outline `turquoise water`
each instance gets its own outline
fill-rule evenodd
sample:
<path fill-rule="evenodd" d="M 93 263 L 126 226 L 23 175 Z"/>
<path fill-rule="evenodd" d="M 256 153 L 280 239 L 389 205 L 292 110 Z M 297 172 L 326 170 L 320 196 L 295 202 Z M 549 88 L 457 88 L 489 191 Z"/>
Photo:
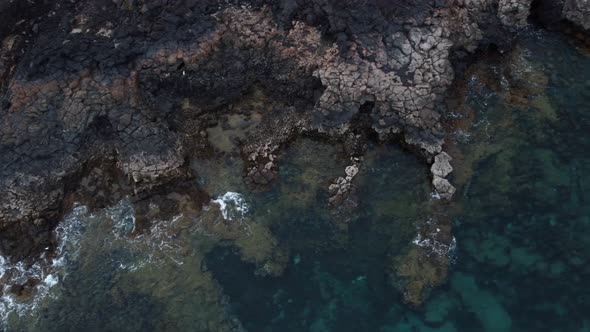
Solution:
<path fill-rule="evenodd" d="M 394 262 L 412 249 L 419 225 L 429 219 L 433 203 L 426 164 L 394 145 L 370 145 L 355 183 L 359 193 L 358 209 L 344 218 L 329 211 L 327 186 L 338 176 L 343 176 L 346 164 L 341 146 L 301 138 L 287 147 L 280 160 L 279 180 L 269 193 L 247 193 L 240 179 L 241 160 L 234 157 L 193 161 L 193 167 L 201 176 L 195 182 L 216 197 L 235 191 L 231 220 L 222 220 L 218 205 L 211 203 L 201 212 L 188 209 L 172 219 L 154 220 L 145 235 L 134 234 L 134 209 L 127 199 L 108 209 L 91 213 L 80 206 L 68 217 L 59 231 L 63 245 L 59 263 L 47 273 L 59 280 L 32 301 L 14 304 L 3 298 L 0 308 L 6 331 L 147 331 L 224 331 L 244 329 L 254 331 L 590 331 L 590 236 L 590 138 L 590 57 L 559 35 L 537 31 L 523 34 L 513 54 L 486 57 L 467 71 L 464 90 L 452 98 L 447 116 L 451 130 L 446 148 L 454 158 L 452 181 L 459 187 L 454 201 L 445 207 L 457 244 L 451 256 L 447 282 L 431 290 L 424 304 L 414 309 L 403 303 Z"/>

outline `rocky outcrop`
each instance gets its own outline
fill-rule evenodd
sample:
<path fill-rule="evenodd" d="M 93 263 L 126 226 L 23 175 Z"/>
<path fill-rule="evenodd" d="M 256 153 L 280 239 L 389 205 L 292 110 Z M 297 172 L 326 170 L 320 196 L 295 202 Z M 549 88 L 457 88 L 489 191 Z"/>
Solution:
<path fill-rule="evenodd" d="M 441 153 L 434 157 L 434 162 L 431 167 L 431 173 L 435 176 L 439 177 L 444 178 L 452 172 L 453 168 L 450 163 L 452 157 L 445 152 L 441 152 Z"/>
<path fill-rule="evenodd" d="M 456 191 L 456 190 L 452 184 L 446 179 L 435 175 L 433 178 L 432 183 L 433 186 L 436 191 L 437 195 L 442 198 L 448 200 L 450 200 Z"/>
<path fill-rule="evenodd" d="M 0 126 L 0 229 L 7 235 L 6 229 L 20 223 L 30 223 L 44 227 L 53 223 L 66 208 L 65 196 L 75 191 L 88 163 L 106 156 L 112 157 L 121 174 L 128 177 L 136 194 L 185 175 L 185 161 L 192 146 L 198 144 L 200 128 L 206 127 L 209 111 L 238 97 L 255 82 L 262 81 L 273 87 L 272 91 L 298 105 L 297 100 L 314 99 L 305 95 L 307 90 L 297 86 L 313 86 L 311 73 L 304 71 L 300 74 L 287 54 L 276 54 L 267 42 L 278 34 L 269 11 L 229 9 L 218 13 L 221 17 L 213 17 L 206 3 L 169 6 L 144 4 L 138 18 L 111 3 L 89 3 L 87 7 L 56 1 L 55 6 L 63 16 L 63 20 L 57 22 L 54 17 L 40 19 L 43 23 L 37 38 L 19 42 L 20 36 L 6 38 L 2 54 L 2 87 L 6 87 L 2 104 Z M 184 111 L 178 111 L 187 99 L 196 107 Z M 147 29 L 153 19 L 163 25 Z M 3 253 L 10 253 L 11 245 L 2 245 Z M 264 31 L 255 30 L 263 26 L 260 18 L 267 21 Z M 242 15 L 241 20 L 231 21 L 234 15 Z M 21 63 L 15 63 L 19 56 L 24 53 Z"/>
<path fill-rule="evenodd" d="M 455 257 L 456 241 L 452 234 L 452 225 L 447 213 L 444 213 L 444 205 L 437 201 L 433 201 L 427 208 L 431 216 L 423 222 L 418 223 L 417 235 L 405 252 L 399 254 L 393 258 L 391 276 L 392 284 L 401 291 L 403 301 L 413 307 L 420 307 L 428 297 L 431 290 L 443 284 L 447 279 L 449 268 Z"/>
<path fill-rule="evenodd" d="M 559 28 L 559 24 L 563 21 L 569 22 L 580 28 L 587 32 L 590 31 L 590 2 L 585 0 L 538 0 L 534 2 L 532 15 L 539 21 L 549 28 Z"/>
<path fill-rule="evenodd" d="M 434 157 L 434 162 L 431 167 L 431 172 L 433 176 L 432 184 L 438 196 L 443 199 L 450 200 L 456 191 L 455 187 L 445 178 L 454 170 L 450 163 L 452 157 L 445 152 L 442 152 Z"/>
<path fill-rule="evenodd" d="M 565 18 L 581 27 L 586 30 L 590 30 L 590 1 L 586 0 L 565 0 L 563 8 L 563 14 Z"/>
<path fill-rule="evenodd" d="M 81 196 L 81 179 L 94 176 L 91 169 L 107 160 L 119 182 L 125 182 L 131 195 L 148 195 L 151 189 L 192 175 L 185 162 L 201 147 L 207 146 L 206 128 L 214 125 L 220 113 L 230 111 L 232 103 L 256 86 L 269 96 L 260 124 L 240 145 L 245 161 L 244 179 L 252 189 L 265 189 L 276 177 L 281 146 L 301 133 L 313 133 L 344 142 L 361 130 L 371 131 L 382 140 L 398 141 L 433 164 L 433 186 L 441 197 L 450 198 L 455 190 L 446 177 L 451 170 L 448 156 L 443 150 L 445 133 L 440 120 L 445 111 L 443 99 L 454 78 L 451 57 L 475 50 L 481 42 L 507 43 L 508 32 L 525 24 L 530 2 L 525 0 L 492 0 L 406 1 L 402 4 L 378 0 L 359 2 L 350 0 L 250 1 L 185 0 L 173 1 L 74 1 L 58 0 L 54 1 L 11 1 L 0 4 L 0 161 L 0 248 L 3 255 L 25 256 L 32 251 L 24 247 L 46 248 L 48 241 L 37 241 L 34 234 L 47 234 L 71 204 L 72 195 L 81 201 L 94 199 L 92 191 Z M 582 0 L 567 0 L 563 8 L 566 17 L 586 28 L 588 3 Z M 333 203 L 346 200 L 354 187 L 348 173 L 330 189 Z M 24 245 L 15 244 L 21 231 L 32 239 Z M 360 115 L 369 120 L 364 129 L 354 124 Z"/>
<path fill-rule="evenodd" d="M 333 212 L 334 218 L 339 223 L 345 224 L 350 220 L 352 211 L 357 207 L 359 198 L 357 193 L 357 189 L 353 181 L 356 176 L 359 172 L 360 158 L 352 158 L 353 163 L 345 168 L 345 172 L 346 176 L 335 179 L 333 183 L 330 184 L 328 188 L 329 198 L 329 205 Z"/>
<path fill-rule="evenodd" d="M 523 27 L 527 25 L 531 6 L 532 0 L 500 0 L 498 3 L 498 14 L 499 18 L 504 25 L 514 27 Z"/>

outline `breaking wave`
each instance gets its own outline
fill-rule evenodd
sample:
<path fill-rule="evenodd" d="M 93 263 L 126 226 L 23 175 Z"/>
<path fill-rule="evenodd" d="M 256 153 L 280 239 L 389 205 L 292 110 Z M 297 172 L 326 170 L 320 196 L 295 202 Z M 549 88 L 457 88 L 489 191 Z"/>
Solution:
<path fill-rule="evenodd" d="M 130 253 L 129 257 L 121 257 L 118 262 L 119 268 L 130 271 L 134 271 L 149 264 L 158 265 L 170 261 L 180 265 L 184 264 L 180 260 L 183 241 L 175 235 L 182 229 L 180 223 L 183 218 L 183 214 L 175 216 L 168 220 L 155 220 L 151 222 L 150 228 L 135 236 L 134 234 L 136 227 L 135 211 L 131 203 L 127 200 L 123 200 L 117 205 L 107 210 L 107 214 L 113 225 L 112 231 L 114 238 L 109 244 L 115 247 L 127 249 Z"/>
<path fill-rule="evenodd" d="M 7 324 L 8 320 L 13 316 L 23 317 L 32 315 L 40 304 L 57 297 L 56 286 L 67 277 L 67 264 L 76 259 L 79 252 L 79 243 L 82 232 L 82 226 L 79 217 L 87 213 L 86 206 L 77 206 L 72 212 L 54 231 L 58 242 L 53 258 L 48 258 L 48 252 L 43 253 L 39 260 L 32 265 L 21 262 L 12 262 L 7 258 L 0 255 L 0 285 L 2 289 L 2 294 L 0 298 L 0 322 L 4 328 Z"/>
<path fill-rule="evenodd" d="M 246 216 L 249 211 L 249 206 L 246 202 L 242 194 L 235 192 L 227 192 L 222 196 L 221 196 L 216 199 L 212 200 L 212 202 L 218 204 L 223 217 L 226 220 L 232 220 L 239 219 L 240 221 Z"/>
<path fill-rule="evenodd" d="M 86 206 L 78 206 L 53 230 L 58 243 L 53 253 L 46 252 L 33 265 L 22 262 L 12 262 L 7 258 L 0 255 L 0 323 L 4 329 L 15 320 L 34 319 L 38 308 L 59 297 L 60 286 L 70 273 L 75 273 L 71 268 L 82 256 L 93 255 L 98 251 L 109 260 L 109 269 L 132 272 L 151 264 L 157 265 L 170 262 L 182 265 L 181 253 L 184 243 L 176 236 L 181 228 L 182 215 L 176 216 L 168 220 L 154 220 L 148 229 L 138 234 L 134 234 L 137 226 L 133 205 L 127 198 L 113 206 L 90 214 Z"/>

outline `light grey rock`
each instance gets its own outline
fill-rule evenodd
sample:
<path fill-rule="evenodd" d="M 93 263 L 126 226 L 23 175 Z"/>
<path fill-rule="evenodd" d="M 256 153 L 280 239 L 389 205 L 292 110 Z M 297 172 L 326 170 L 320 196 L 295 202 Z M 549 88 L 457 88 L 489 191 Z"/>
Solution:
<path fill-rule="evenodd" d="M 453 158 L 444 151 L 439 154 L 435 156 L 434 160 L 435 160 L 431 167 L 432 174 L 440 177 L 444 178 L 454 170 L 450 163 Z"/>
<path fill-rule="evenodd" d="M 446 179 L 440 177 L 435 175 L 432 180 L 432 184 L 436 191 L 439 196 L 444 199 L 449 200 L 451 199 L 456 191 L 455 187 Z"/>
<path fill-rule="evenodd" d="M 563 9 L 563 13 L 566 19 L 567 19 L 587 30 L 590 30 L 590 0 L 566 0 Z"/>
<path fill-rule="evenodd" d="M 358 166 L 354 165 L 350 165 L 352 166 L 347 166 L 345 170 L 347 177 L 353 178 L 358 172 L 359 171 Z"/>
<path fill-rule="evenodd" d="M 498 16 L 500 20 L 504 25 L 512 27 L 523 27 L 527 25 L 527 21 L 530 11 L 530 7 L 533 0 L 499 0 L 498 5 Z"/>

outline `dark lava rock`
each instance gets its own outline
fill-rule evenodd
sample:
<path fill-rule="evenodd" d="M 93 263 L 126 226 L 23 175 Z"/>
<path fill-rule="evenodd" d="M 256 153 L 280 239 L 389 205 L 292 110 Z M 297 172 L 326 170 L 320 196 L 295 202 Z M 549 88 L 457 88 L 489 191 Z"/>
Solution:
<path fill-rule="evenodd" d="M 101 177 L 91 170 L 107 163 L 118 187 L 108 193 L 146 195 L 153 189 L 192 176 L 185 162 L 203 143 L 202 131 L 229 105 L 256 86 L 266 93 L 270 111 L 263 113 L 260 127 L 241 143 L 246 162 L 246 182 L 264 187 L 276 177 L 276 159 L 282 145 L 302 133 L 317 133 L 340 141 L 349 135 L 350 123 L 361 111 L 371 119 L 370 128 L 381 140 L 398 139 L 429 161 L 442 152 L 444 133 L 441 125 L 442 101 L 453 80 L 452 53 L 474 51 L 481 42 L 505 42 L 508 33 L 525 25 L 531 0 L 406 0 L 402 1 L 366 0 L 201 1 L 111 0 L 3 1 L 0 5 L 0 243 L 1 255 L 26 256 L 50 242 L 48 232 L 70 207 L 73 202 L 92 203 L 96 193 L 82 185 L 82 178 Z M 563 16 L 586 28 L 588 2 L 567 0 L 563 7 Z"/>

